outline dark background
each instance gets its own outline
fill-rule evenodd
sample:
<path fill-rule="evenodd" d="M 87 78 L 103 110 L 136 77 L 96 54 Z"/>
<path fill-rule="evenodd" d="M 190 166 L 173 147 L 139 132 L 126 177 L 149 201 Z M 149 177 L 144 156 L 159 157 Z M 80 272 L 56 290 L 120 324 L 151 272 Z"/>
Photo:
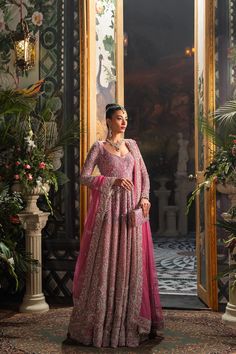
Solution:
<path fill-rule="evenodd" d="M 177 133 L 182 131 L 184 139 L 189 140 L 189 151 L 188 173 L 193 173 L 194 167 L 194 58 L 185 56 L 185 49 L 194 47 L 194 0 L 151 0 L 147 2 L 139 0 L 126 0 L 124 4 L 124 26 L 128 39 L 128 44 L 125 48 L 125 104 L 129 117 L 129 125 L 126 136 L 137 140 L 149 172 L 151 183 L 151 225 L 154 232 L 159 228 L 157 223 L 158 213 L 157 199 L 154 194 L 154 190 L 158 188 L 157 178 L 163 175 L 171 179 L 167 186 L 172 191 L 168 205 L 174 205 L 174 175 L 177 169 L 178 146 L 177 141 Z M 190 213 L 189 231 L 193 231 L 195 227 L 194 213 Z"/>

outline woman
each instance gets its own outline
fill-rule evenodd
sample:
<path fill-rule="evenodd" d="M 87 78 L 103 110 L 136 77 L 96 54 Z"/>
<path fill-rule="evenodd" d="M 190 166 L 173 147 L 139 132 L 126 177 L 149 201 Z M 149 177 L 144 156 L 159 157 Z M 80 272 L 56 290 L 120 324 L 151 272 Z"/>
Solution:
<path fill-rule="evenodd" d="M 136 347 L 144 340 L 156 335 L 158 330 L 163 329 L 163 318 L 159 295 L 154 259 L 152 239 L 148 220 L 139 226 L 132 226 L 130 215 L 133 209 L 140 205 L 143 211 L 143 217 L 148 216 L 150 206 L 149 199 L 149 179 L 146 168 L 136 142 L 130 139 L 122 139 L 128 121 L 126 109 L 116 104 L 108 104 L 106 108 L 106 118 L 108 129 L 108 136 L 106 141 L 96 141 L 90 149 L 81 173 L 81 183 L 86 185 L 92 189 L 92 197 L 81 243 L 80 251 L 75 270 L 73 286 L 73 294 L 74 306 L 70 320 L 68 334 L 68 338 L 87 345 L 92 345 L 96 347 L 114 347 L 123 346 Z M 100 171 L 101 176 L 91 176 L 96 164 Z"/>

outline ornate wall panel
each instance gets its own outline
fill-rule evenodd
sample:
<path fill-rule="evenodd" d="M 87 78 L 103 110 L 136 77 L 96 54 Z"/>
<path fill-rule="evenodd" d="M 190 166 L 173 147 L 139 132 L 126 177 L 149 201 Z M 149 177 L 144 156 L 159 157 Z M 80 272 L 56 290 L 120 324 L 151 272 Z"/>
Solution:
<path fill-rule="evenodd" d="M 216 19 L 215 23 L 216 25 L 215 29 L 216 39 L 216 56 L 215 54 L 216 61 L 215 65 L 216 93 L 216 108 L 223 104 L 228 100 L 234 97 L 235 99 L 236 77 L 236 0 L 216 0 Z M 221 229 L 217 229 L 217 245 L 218 271 L 220 272 L 228 266 L 228 253 L 223 242 L 225 236 L 223 231 Z M 227 278 L 218 280 L 218 300 L 222 309 L 228 300 L 228 291 L 229 283 Z M 217 217 L 220 218 L 221 213 L 229 209 L 230 204 L 227 196 L 217 192 Z"/>
<path fill-rule="evenodd" d="M 76 148 L 69 146 L 65 148 L 62 168 L 68 177 L 70 181 L 54 195 L 54 215 L 50 217 L 47 225 L 44 231 L 43 252 L 44 257 L 43 261 L 44 269 L 44 287 L 45 295 L 51 298 L 65 302 L 70 302 L 74 269 L 79 246 L 79 140 Z M 78 1 L 72 0 L 68 1 L 56 0 L 51 0 L 51 14 L 44 23 L 40 36 L 40 77 L 46 77 L 45 87 L 46 95 L 55 95 L 58 99 L 58 104 L 60 107 L 59 119 L 67 123 L 74 120 L 79 120 L 79 18 Z"/>
<path fill-rule="evenodd" d="M 107 131 L 106 123 L 104 113 L 106 104 L 111 103 L 116 101 L 116 73 L 115 40 L 115 24 L 116 0 L 111 0 L 109 1 L 97 1 L 95 5 L 96 11 L 96 89 L 97 130 L 97 139 L 103 139 L 106 137 Z"/>
<path fill-rule="evenodd" d="M 45 78 L 45 93 L 43 97 L 54 95 L 59 114 L 58 119 L 62 122 L 68 122 L 79 119 L 80 76 L 79 57 L 80 52 L 79 33 L 80 26 L 79 19 L 79 0 L 22 0 L 22 16 L 27 22 L 30 31 L 37 35 L 37 64 L 34 69 L 29 71 L 25 77 L 20 76 L 18 81 L 14 64 L 14 55 L 9 37 L 10 32 L 15 30 L 20 18 L 20 1 L 0 0 L 0 87 L 12 87 L 18 84 L 23 87 L 32 84 L 40 78 Z M 45 295 L 71 301 L 71 294 L 73 274 L 79 243 L 79 162 L 79 140 L 76 148 L 67 147 L 64 152 L 62 170 L 66 173 L 70 180 L 58 193 L 50 192 L 53 199 L 54 215 L 50 217 L 43 233 L 43 249 L 44 287 Z M 47 208 L 43 198 L 39 202 L 42 209 L 46 210 Z"/>

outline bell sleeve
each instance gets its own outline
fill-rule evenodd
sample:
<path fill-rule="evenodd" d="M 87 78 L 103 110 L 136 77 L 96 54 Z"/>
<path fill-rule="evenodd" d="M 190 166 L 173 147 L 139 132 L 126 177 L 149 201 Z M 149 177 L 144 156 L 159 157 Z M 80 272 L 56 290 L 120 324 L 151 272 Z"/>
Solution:
<path fill-rule="evenodd" d="M 92 174 L 96 165 L 98 164 L 100 153 L 100 144 L 97 140 L 92 146 L 89 151 L 81 171 L 80 176 L 80 183 L 92 189 L 97 189 L 105 193 L 109 190 L 110 190 L 116 179 L 116 177 L 109 177 L 100 175 L 98 176 L 93 176 Z M 103 183 L 99 183 L 97 182 L 101 180 L 101 178 L 103 179 Z"/>

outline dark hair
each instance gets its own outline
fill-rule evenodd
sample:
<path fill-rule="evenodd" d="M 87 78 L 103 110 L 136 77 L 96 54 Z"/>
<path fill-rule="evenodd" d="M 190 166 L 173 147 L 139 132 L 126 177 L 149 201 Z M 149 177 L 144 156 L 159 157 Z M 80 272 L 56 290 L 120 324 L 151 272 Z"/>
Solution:
<path fill-rule="evenodd" d="M 119 110 L 126 111 L 124 107 L 118 104 L 114 103 L 110 104 L 107 104 L 106 107 L 106 118 L 110 118 L 111 119 L 114 112 Z"/>

